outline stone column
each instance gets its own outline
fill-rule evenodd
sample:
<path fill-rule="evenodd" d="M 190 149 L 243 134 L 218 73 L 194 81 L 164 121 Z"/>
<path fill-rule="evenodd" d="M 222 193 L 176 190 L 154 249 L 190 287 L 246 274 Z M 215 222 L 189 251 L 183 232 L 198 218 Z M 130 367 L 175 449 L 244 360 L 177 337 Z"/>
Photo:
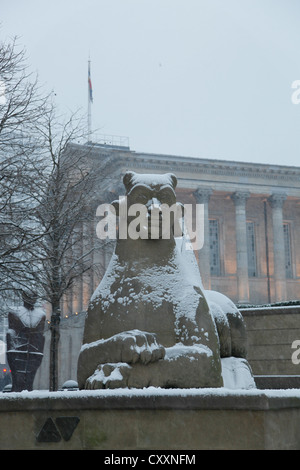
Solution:
<path fill-rule="evenodd" d="M 242 191 L 234 192 L 231 197 L 235 204 L 236 230 L 236 249 L 237 271 L 238 302 L 241 304 L 249 303 L 249 293 L 248 270 L 247 236 L 246 227 L 246 201 L 250 194 L 249 192 Z"/>
<path fill-rule="evenodd" d="M 197 204 L 204 204 L 204 244 L 202 248 L 198 252 L 200 272 L 202 280 L 203 285 L 205 289 L 211 289 L 210 263 L 210 250 L 209 229 L 209 225 L 208 204 L 210 197 L 213 191 L 211 188 L 203 188 L 199 187 L 193 194 Z"/>
<path fill-rule="evenodd" d="M 286 198 L 286 194 L 282 193 L 274 193 L 268 199 L 272 209 L 273 237 L 274 265 L 274 274 L 275 296 L 275 301 L 277 302 L 286 300 L 286 283 L 285 260 L 284 231 L 283 233 L 283 211 L 282 213 L 283 204 Z"/>

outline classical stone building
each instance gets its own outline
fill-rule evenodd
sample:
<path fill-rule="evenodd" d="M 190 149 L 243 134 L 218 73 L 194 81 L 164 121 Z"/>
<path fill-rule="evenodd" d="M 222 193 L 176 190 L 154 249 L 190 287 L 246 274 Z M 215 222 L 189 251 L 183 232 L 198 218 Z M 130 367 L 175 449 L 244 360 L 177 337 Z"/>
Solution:
<path fill-rule="evenodd" d="M 62 306 L 64 315 L 82 311 L 86 308 L 90 296 L 98 284 L 109 261 L 113 244 L 98 240 L 96 234 L 96 224 L 100 220 L 96 213 L 98 205 L 104 202 L 110 202 L 123 193 L 122 178 L 127 169 L 142 173 L 157 173 L 172 172 L 176 174 L 178 180 L 177 191 L 177 200 L 185 204 L 204 203 L 204 247 L 197 252 L 203 283 L 206 288 L 220 291 L 239 304 L 265 304 L 300 298 L 300 251 L 298 247 L 300 243 L 300 168 L 281 165 L 273 165 L 246 163 L 202 158 L 193 158 L 167 155 L 140 153 L 131 150 L 127 147 L 104 145 L 92 145 L 89 155 L 90 163 L 94 170 L 98 174 L 94 197 L 90 209 L 94 214 L 94 226 L 83 228 L 86 232 L 89 245 L 95 246 L 94 259 L 96 270 L 76 285 Z M 81 151 L 81 146 L 73 144 L 71 152 Z"/>

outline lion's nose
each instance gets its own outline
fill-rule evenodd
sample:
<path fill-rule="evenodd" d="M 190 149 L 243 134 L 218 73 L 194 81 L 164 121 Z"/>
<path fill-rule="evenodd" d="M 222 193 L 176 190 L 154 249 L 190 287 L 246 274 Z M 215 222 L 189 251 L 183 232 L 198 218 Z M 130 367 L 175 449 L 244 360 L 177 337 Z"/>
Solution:
<path fill-rule="evenodd" d="M 149 212 L 151 212 L 153 210 L 160 210 L 161 206 L 161 202 L 156 198 L 152 198 L 152 199 L 148 201 L 147 206 Z"/>

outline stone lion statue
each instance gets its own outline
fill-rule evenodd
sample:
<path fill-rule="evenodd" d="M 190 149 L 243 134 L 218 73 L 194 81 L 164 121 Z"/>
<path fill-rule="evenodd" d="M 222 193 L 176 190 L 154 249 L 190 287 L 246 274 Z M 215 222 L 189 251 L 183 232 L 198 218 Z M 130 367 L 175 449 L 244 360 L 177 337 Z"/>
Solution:
<path fill-rule="evenodd" d="M 254 386 L 251 371 L 246 359 L 246 334 L 242 316 L 230 300 L 218 293 L 207 294 L 203 289 L 199 269 L 193 252 L 183 249 L 183 237 L 174 237 L 176 217 L 169 217 L 169 234 L 162 236 L 163 204 L 177 208 L 175 189 L 177 180 L 174 174 L 152 175 L 127 172 L 124 177 L 127 207 L 131 207 L 135 204 L 141 204 L 146 208 L 143 220 L 139 219 L 140 229 L 144 228 L 143 236 L 137 237 L 128 236 L 118 237 L 115 250 L 104 277 L 92 297 L 87 311 L 82 346 L 78 360 L 78 388 L 94 389 L 127 387 L 142 388 L 151 386 L 166 388 L 223 387 L 225 379 L 234 383 L 238 387 Z M 116 200 L 113 204 L 118 216 L 122 216 L 122 203 Z M 133 215 L 126 218 L 127 229 L 134 221 Z M 155 237 L 150 227 L 157 229 Z M 226 357 L 227 362 L 225 369 L 222 362 Z M 157 210 L 155 220 L 152 214 Z"/>

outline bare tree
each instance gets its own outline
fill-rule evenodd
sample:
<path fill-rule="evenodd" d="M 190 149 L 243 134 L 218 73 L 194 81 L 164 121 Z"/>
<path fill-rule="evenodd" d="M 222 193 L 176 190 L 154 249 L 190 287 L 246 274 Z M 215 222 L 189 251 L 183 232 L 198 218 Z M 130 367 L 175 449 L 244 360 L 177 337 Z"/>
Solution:
<path fill-rule="evenodd" d="M 73 140 L 77 140 L 84 135 L 84 130 L 79 119 L 73 114 L 63 125 L 55 113 L 55 108 L 53 105 L 50 110 L 38 124 L 36 128 L 37 133 L 43 142 L 42 146 L 47 167 L 37 165 L 39 204 L 35 211 L 36 222 L 43 234 L 35 244 L 32 253 L 33 264 L 31 272 L 42 297 L 51 304 L 50 390 L 56 390 L 57 386 L 59 326 L 61 314 L 60 307 L 62 298 L 77 278 L 92 268 L 91 263 L 91 249 L 85 241 L 84 227 L 90 223 L 93 216 L 90 205 L 94 186 L 94 172 L 89 166 L 88 154 L 91 146 L 81 146 L 80 151 L 72 152 L 70 144 Z"/>
<path fill-rule="evenodd" d="M 23 134 L 28 140 L 28 131 L 44 113 L 47 106 L 47 97 L 41 94 L 38 85 L 37 77 L 33 77 L 33 74 L 28 71 L 28 67 L 26 61 L 26 53 L 25 49 L 18 50 L 17 40 L 15 37 L 11 43 L 0 43 L 0 78 L 4 93 L 1 101 L 0 128 L 0 141 L 1 151 L 4 148 L 21 148 L 22 155 L 24 152 L 24 143 L 20 140 Z"/>
<path fill-rule="evenodd" d="M 27 281 L 26 277 L 28 272 L 24 255 L 27 249 L 31 247 L 40 235 L 32 221 L 33 210 L 36 203 L 35 195 L 32 191 L 32 183 L 35 173 L 35 168 L 40 160 L 39 154 L 35 151 L 37 143 L 32 137 L 32 131 L 37 121 L 45 113 L 48 98 L 41 96 L 36 79 L 28 72 L 24 48 L 19 51 L 15 38 L 10 44 L 0 43 L 0 75 L 1 89 L 0 112 L 0 299 L 9 298 L 14 291 Z"/>
<path fill-rule="evenodd" d="M 0 82 L 5 84 L 5 95 L 0 102 L 0 299 L 11 298 L 11 293 L 30 288 L 34 290 L 51 305 L 50 390 L 57 390 L 58 350 L 61 300 L 75 280 L 91 269 L 90 247 L 86 242 L 83 229 L 93 216 L 90 205 L 93 194 L 95 171 L 89 167 L 88 155 L 91 149 L 91 145 L 78 146 L 76 151 L 71 143 L 84 138 L 84 127 L 76 114 L 72 114 L 66 121 L 56 115 L 55 107 L 50 101 L 49 96 L 44 98 L 40 93 L 37 81 L 28 71 L 24 49 L 19 51 L 15 40 L 10 44 L 0 44 Z"/>

